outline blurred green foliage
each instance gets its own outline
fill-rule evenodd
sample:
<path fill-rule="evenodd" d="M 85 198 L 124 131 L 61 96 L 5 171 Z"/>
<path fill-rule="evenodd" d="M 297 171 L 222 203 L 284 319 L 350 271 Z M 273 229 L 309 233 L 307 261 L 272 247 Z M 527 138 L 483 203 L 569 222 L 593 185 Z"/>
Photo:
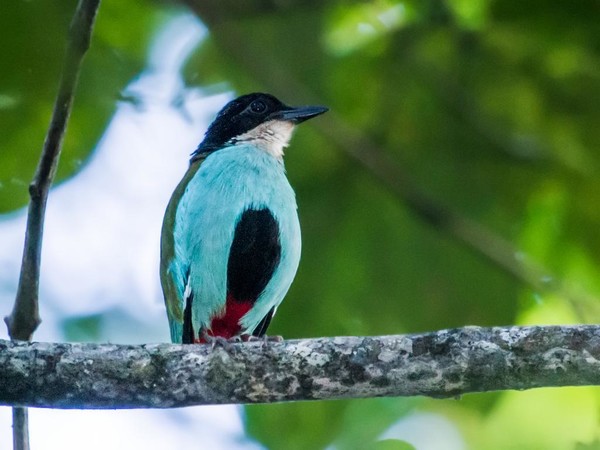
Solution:
<path fill-rule="evenodd" d="M 12 211 L 26 204 L 28 200 L 27 186 L 32 179 L 50 119 L 59 81 L 70 21 L 77 2 L 73 0 L 56 1 L 50 0 L 39 0 L 34 2 L 20 1 L 4 3 L 0 15 L 0 27 L 3 31 L 1 44 L 0 89 L 0 213 Z M 163 19 L 164 11 L 139 2 L 104 2 L 93 34 L 93 46 L 86 56 L 72 114 L 69 122 L 57 175 L 59 181 L 78 172 L 103 132 L 125 85 L 145 66 L 148 42 Z"/>
<path fill-rule="evenodd" d="M 485 325 L 598 322 L 600 289 L 600 56 L 600 15 L 597 2 L 457 0 L 448 1 L 296 2 L 244 2 L 245 14 L 223 3 L 187 0 L 212 32 L 185 67 L 189 85 L 232 87 L 241 92 L 264 89 L 291 103 L 318 100 L 397 162 L 415 187 L 446 207 L 481 224 L 514 245 L 516 260 L 524 258 L 545 266 L 555 278 L 542 282 L 563 282 L 571 296 L 536 291 L 520 283 L 445 233 L 418 221 L 409 207 L 345 153 L 339 142 L 307 125 L 298 131 L 285 161 L 298 197 L 304 242 L 303 257 L 298 277 L 269 331 L 289 338 L 415 332 L 470 324 Z M 597 390 L 588 387 L 469 395 L 461 400 L 389 399 L 281 404 L 247 407 L 247 432 L 270 448 L 410 448 L 407 443 L 375 441 L 391 424 L 414 411 L 438 412 L 457 425 L 470 449 L 581 449 L 598 447 L 600 399 Z M 0 65 L 0 212 L 22 207 L 50 115 L 67 25 L 75 1 L 39 1 L 5 5 L 0 20 L 4 33 L 4 64 Z M 74 175 L 101 134 L 123 87 L 143 66 L 147 42 L 163 19 L 163 4 L 151 2 L 103 2 L 90 53 L 87 57 L 60 167 L 59 178 Z M 78 334 L 81 323 L 66 328 Z"/>
<path fill-rule="evenodd" d="M 367 450 L 416 450 L 413 446 L 404 441 L 397 440 L 393 439 L 386 439 L 375 442 L 371 445 L 366 446 L 361 448 Z"/>

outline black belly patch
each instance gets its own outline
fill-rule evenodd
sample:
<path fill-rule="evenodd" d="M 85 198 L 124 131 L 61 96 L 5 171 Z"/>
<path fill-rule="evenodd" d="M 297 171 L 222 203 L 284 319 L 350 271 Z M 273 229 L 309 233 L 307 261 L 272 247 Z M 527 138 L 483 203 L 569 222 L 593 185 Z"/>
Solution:
<path fill-rule="evenodd" d="M 278 223 L 269 209 L 265 208 L 259 210 L 249 209 L 243 213 L 236 227 L 228 261 L 227 274 L 227 295 L 238 301 L 255 301 L 266 287 L 279 263 L 281 255 L 281 249 Z"/>

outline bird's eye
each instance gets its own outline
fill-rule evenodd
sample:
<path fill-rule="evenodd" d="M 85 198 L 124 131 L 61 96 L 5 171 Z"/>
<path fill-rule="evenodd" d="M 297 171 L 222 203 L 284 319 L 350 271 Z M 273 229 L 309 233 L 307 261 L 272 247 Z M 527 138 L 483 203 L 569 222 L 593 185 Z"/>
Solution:
<path fill-rule="evenodd" d="M 262 101 L 259 100 L 252 102 L 250 106 L 251 111 L 255 113 L 260 113 L 264 112 L 267 108 L 266 104 Z"/>

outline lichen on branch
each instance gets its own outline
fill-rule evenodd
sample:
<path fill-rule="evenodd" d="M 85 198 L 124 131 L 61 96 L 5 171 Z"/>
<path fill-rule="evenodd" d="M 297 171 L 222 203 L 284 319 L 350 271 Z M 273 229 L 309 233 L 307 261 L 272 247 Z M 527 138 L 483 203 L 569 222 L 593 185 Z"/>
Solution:
<path fill-rule="evenodd" d="M 600 326 L 552 326 L 548 327 L 468 327 L 422 334 L 369 337 L 343 337 L 231 344 L 227 346 L 158 344 L 137 345 L 0 342 L 0 404 L 57 408 L 167 408 L 196 405 L 266 403 L 286 401 L 421 395 L 441 398 L 454 397 L 468 393 L 553 386 L 600 385 Z"/>

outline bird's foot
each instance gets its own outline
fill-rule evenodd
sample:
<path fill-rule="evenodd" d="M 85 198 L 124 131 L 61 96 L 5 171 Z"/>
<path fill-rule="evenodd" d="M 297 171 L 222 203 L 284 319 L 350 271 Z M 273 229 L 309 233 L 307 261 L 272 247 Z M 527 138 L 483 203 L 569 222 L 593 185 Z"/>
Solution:
<path fill-rule="evenodd" d="M 265 335 L 261 337 L 254 336 L 252 335 L 244 334 L 240 336 L 242 342 L 261 342 L 265 343 L 281 342 L 284 340 L 282 336 L 278 335 L 273 336 L 269 336 Z"/>
<path fill-rule="evenodd" d="M 233 344 L 243 342 L 237 335 L 231 338 L 226 338 L 219 336 L 213 336 L 205 334 L 203 339 L 205 343 L 211 345 L 211 350 L 214 350 L 217 346 L 222 348 L 228 352 L 230 352 L 233 348 Z"/>
<path fill-rule="evenodd" d="M 233 344 L 245 342 L 262 342 L 264 347 L 266 347 L 271 343 L 276 343 L 281 342 L 285 339 L 280 335 L 270 336 L 265 335 L 261 337 L 245 334 L 240 335 L 229 338 L 225 338 L 221 336 L 213 336 L 208 334 L 204 334 L 202 339 L 198 342 L 207 344 L 211 346 L 211 350 L 214 350 L 217 346 L 222 348 L 228 352 L 232 351 L 234 349 Z"/>
<path fill-rule="evenodd" d="M 279 335 L 269 336 L 265 335 L 261 338 L 263 342 L 262 345 L 263 351 L 267 351 L 268 353 L 272 348 L 270 344 L 283 342 L 283 336 Z"/>
<path fill-rule="evenodd" d="M 241 337 L 243 342 L 261 342 L 263 350 L 269 350 L 270 344 L 282 342 L 284 340 L 282 336 L 278 335 L 273 336 L 269 336 L 265 335 L 261 337 L 250 335 L 242 335 Z"/>

